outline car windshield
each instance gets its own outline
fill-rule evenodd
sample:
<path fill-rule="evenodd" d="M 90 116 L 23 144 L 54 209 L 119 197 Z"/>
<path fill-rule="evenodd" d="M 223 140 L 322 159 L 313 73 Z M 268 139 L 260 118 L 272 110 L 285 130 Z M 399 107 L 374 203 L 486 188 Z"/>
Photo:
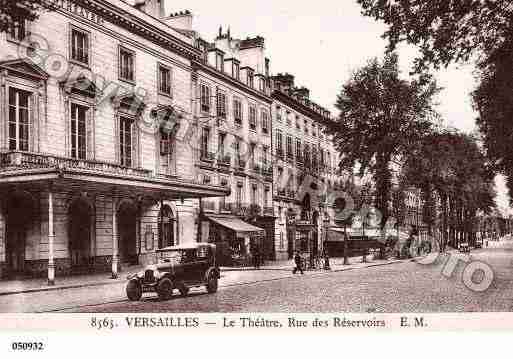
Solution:
<path fill-rule="evenodd" d="M 179 250 L 176 250 L 172 251 L 163 251 L 158 253 L 158 261 L 161 263 L 168 263 L 177 264 L 181 262 L 182 260 L 183 255 L 183 251 Z"/>

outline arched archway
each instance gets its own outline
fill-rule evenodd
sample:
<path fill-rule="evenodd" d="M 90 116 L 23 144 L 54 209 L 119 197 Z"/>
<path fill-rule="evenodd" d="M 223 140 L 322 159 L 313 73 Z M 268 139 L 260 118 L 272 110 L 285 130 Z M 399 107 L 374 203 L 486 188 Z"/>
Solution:
<path fill-rule="evenodd" d="M 134 201 L 128 200 L 124 200 L 119 204 L 118 211 L 118 232 L 119 254 L 120 262 L 128 264 L 138 264 L 137 241 L 137 231 L 138 209 Z"/>
<path fill-rule="evenodd" d="M 34 214 L 34 199 L 30 193 L 26 191 L 16 191 L 9 195 L 5 202 L 6 226 L 6 241 L 5 245 L 6 257 L 6 265 L 8 276 L 23 274 L 25 267 L 25 260 L 26 238 L 27 231 L 32 222 Z"/>
<path fill-rule="evenodd" d="M 158 231 L 159 229 L 159 239 L 158 243 L 160 249 L 168 246 L 172 246 L 176 244 L 175 231 L 175 224 L 176 220 L 172 210 L 169 205 L 163 205 L 160 211 L 159 216 Z"/>
<path fill-rule="evenodd" d="M 92 230 L 93 208 L 90 202 L 86 198 L 78 197 L 72 201 L 68 209 L 69 223 L 69 249 L 72 269 L 86 269 L 90 263 L 91 253 L 91 240 Z"/>

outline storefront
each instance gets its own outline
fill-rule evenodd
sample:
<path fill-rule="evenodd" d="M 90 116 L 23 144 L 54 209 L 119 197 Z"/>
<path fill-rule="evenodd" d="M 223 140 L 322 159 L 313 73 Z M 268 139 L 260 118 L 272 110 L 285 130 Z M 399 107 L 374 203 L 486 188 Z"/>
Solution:
<path fill-rule="evenodd" d="M 233 215 L 209 215 L 202 218 L 202 232 L 203 236 L 202 241 L 207 238 L 208 242 L 215 243 L 217 247 L 216 255 L 220 265 L 235 266 L 242 265 L 240 266 L 249 265 L 252 261 L 254 254 L 263 255 L 264 247 L 264 240 L 266 236 L 265 230 L 244 221 L 238 217 Z"/>

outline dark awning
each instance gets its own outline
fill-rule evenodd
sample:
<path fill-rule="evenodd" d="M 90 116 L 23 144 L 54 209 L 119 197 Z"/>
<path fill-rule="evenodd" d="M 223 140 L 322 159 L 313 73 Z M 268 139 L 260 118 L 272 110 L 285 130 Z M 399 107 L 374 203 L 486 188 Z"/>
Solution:
<path fill-rule="evenodd" d="M 207 218 L 213 222 L 218 224 L 235 232 L 237 237 L 252 236 L 261 236 L 265 235 L 265 230 L 259 227 L 250 224 L 244 221 L 237 217 L 233 216 L 228 216 L 218 217 L 208 216 Z"/>

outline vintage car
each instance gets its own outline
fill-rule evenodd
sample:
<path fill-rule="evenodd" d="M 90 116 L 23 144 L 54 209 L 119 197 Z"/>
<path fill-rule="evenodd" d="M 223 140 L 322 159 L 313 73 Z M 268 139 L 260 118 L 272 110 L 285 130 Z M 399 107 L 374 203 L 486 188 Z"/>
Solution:
<path fill-rule="evenodd" d="M 467 242 L 463 242 L 459 244 L 459 251 L 462 252 L 470 252 L 470 247 L 468 243 Z"/>
<path fill-rule="evenodd" d="M 146 266 L 144 270 L 138 273 L 127 276 L 128 281 L 126 291 L 128 299 L 132 301 L 136 301 L 141 299 L 143 293 L 150 292 L 156 292 L 161 300 L 166 300 L 170 299 L 173 293 L 174 289 L 178 289 L 182 296 L 186 296 L 191 288 L 195 287 L 206 286 L 208 293 L 213 293 L 217 291 L 220 274 L 220 270 L 215 261 L 215 252 L 216 248 L 214 244 L 202 243 L 197 243 L 193 244 L 173 246 L 160 249 L 156 251 L 157 260 L 156 264 Z"/>
<path fill-rule="evenodd" d="M 478 237 L 475 241 L 474 248 L 482 248 L 483 246 L 483 239 L 479 238 Z"/>

